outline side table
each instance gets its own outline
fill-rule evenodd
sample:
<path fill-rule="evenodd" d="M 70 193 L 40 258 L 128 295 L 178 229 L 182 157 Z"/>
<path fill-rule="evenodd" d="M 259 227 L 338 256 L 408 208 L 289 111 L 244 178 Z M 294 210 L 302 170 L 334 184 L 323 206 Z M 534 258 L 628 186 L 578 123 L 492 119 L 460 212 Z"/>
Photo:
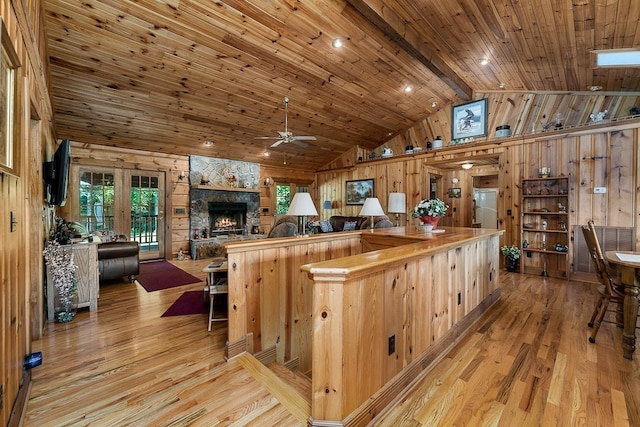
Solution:
<path fill-rule="evenodd" d="M 220 321 L 226 321 L 228 318 L 226 314 L 224 317 L 215 317 L 214 312 L 214 302 L 216 295 L 228 294 L 228 290 L 227 277 L 228 267 L 226 259 L 216 258 L 202 271 L 208 273 L 209 305 L 209 312 L 208 331 L 211 331 L 213 322 Z"/>

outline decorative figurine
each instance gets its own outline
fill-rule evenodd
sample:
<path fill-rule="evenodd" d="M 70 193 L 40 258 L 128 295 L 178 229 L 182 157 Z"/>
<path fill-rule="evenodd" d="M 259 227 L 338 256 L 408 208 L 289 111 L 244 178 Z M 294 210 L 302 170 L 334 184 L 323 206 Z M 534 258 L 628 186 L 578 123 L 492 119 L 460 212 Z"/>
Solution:
<path fill-rule="evenodd" d="M 604 111 L 599 112 L 596 114 L 590 114 L 591 121 L 595 123 L 598 123 L 603 121 L 606 114 L 607 114 L 608 110 L 604 110 Z"/>

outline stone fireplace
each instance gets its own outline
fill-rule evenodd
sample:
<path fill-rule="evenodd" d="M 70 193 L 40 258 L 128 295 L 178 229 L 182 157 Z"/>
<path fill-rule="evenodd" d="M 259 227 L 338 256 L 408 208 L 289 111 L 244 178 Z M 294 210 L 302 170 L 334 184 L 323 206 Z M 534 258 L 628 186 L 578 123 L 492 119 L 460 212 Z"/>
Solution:
<path fill-rule="evenodd" d="M 202 239 L 204 234 L 208 237 L 215 237 L 221 235 L 242 234 L 245 223 L 251 228 L 254 224 L 259 225 L 259 204 L 260 198 L 259 193 L 201 189 L 191 189 L 190 195 L 191 201 L 191 239 Z"/>

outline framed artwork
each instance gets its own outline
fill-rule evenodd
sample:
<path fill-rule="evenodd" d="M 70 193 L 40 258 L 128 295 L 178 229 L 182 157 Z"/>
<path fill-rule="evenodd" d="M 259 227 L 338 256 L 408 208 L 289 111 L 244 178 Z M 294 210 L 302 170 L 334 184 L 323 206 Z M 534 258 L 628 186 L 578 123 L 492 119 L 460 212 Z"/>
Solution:
<path fill-rule="evenodd" d="M 474 137 L 482 137 L 487 135 L 487 107 L 488 103 L 487 98 L 470 102 L 452 107 L 452 139 L 455 140 Z"/>
<path fill-rule="evenodd" d="M 448 193 L 449 197 L 452 198 L 461 198 L 461 188 L 449 188 Z"/>
<path fill-rule="evenodd" d="M 19 66 L 19 61 L 3 21 L 0 16 L 0 43 L 2 51 L 0 66 L 0 171 L 16 174 L 16 168 L 15 160 L 16 152 L 16 134 L 14 130 L 16 119 L 16 112 L 17 78 L 16 71 Z"/>
<path fill-rule="evenodd" d="M 374 189 L 374 179 L 365 179 L 363 180 L 358 180 L 346 181 L 345 196 L 346 194 L 346 205 L 363 205 L 366 198 L 373 197 L 375 196 Z"/>

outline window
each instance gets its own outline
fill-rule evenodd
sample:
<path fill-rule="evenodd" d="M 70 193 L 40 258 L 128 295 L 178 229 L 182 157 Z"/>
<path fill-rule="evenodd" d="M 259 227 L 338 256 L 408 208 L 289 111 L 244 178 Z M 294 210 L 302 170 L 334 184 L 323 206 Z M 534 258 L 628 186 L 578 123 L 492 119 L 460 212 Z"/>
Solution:
<path fill-rule="evenodd" d="M 81 223 L 86 227 L 89 232 L 114 230 L 114 177 L 113 173 L 108 173 L 88 171 L 81 171 L 80 176 L 80 213 Z"/>
<path fill-rule="evenodd" d="M 0 34 L 2 50 L 1 54 L 0 73 L 0 171 L 5 171 L 16 174 L 15 156 L 16 136 L 15 128 L 16 118 L 16 97 L 17 83 L 16 70 L 19 65 L 18 58 L 14 50 L 3 22 L 0 17 Z"/>
<path fill-rule="evenodd" d="M 298 186 L 295 184 L 276 184 L 276 215 L 285 215 L 287 212 L 294 194 L 297 192 L 309 192 L 308 186 Z M 292 188 L 294 189 L 292 192 Z"/>

